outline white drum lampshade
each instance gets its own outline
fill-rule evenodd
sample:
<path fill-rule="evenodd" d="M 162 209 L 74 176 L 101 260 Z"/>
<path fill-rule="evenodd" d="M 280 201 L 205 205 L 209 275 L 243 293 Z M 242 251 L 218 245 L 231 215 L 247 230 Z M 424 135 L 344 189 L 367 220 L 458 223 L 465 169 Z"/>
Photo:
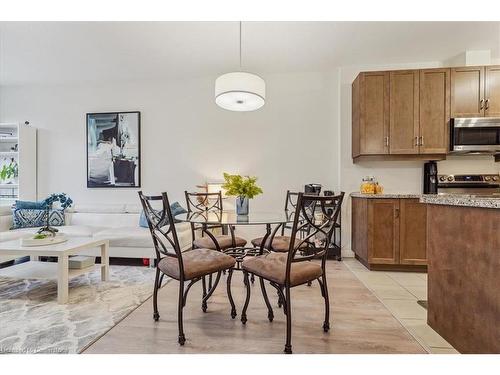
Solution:
<path fill-rule="evenodd" d="M 215 83 L 215 100 L 217 105 L 227 110 L 236 111 L 253 111 L 262 107 L 265 103 L 265 81 L 257 75 L 245 72 L 232 72 L 219 76 Z"/>

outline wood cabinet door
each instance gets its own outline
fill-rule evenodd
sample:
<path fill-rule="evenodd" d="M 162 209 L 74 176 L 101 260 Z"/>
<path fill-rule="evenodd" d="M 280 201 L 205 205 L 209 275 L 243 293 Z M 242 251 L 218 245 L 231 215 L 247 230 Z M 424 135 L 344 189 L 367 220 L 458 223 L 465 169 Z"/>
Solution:
<path fill-rule="evenodd" d="M 417 265 L 427 265 L 426 244 L 426 236 L 427 230 L 426 226 L 427 218 L 427 205 L 420 203 L 418 199 L 400 199 L 400 235 L 399 258 L 400 264 Z"/>
<path fill-rule="evenodd" d="M 419 108 L 419 154 L 446 154 L 448 150 L 449 138 L 450 108 L 450 69 L 428 69 L 420 71 L 420 78 L 419 85 L 420 89 Z"/>
<path fill-rule="evenodd" d="M 370 72 L 362 74 L 360 84 L 360 111 L 359 115 L 360 127 L 359 131 L 360 143 L 360 154 L 364 155 L 377 154 L 389 154 L 388 139 L 388 130 L 389 120 L 388 116 L 389 110 L 389 72 Z"/>
<path fill-rule="evenodd" d="M 485 69 L 485 110 L 485 116 L 492 117 L 500 117 L 500 66 L 486 66 Z"/>
<path fill-rule="evenodd" d="M 464 117 L 484 117 L 484 67 L 464 67 L 462 68 L 451 68 L 451 90 L 450 94 L 451 98 L 451 118 Z"/>
<path fill-rule="evenodd" d="M 399 264 L 399 199 L 368 199 L 368 262 L 371 264 Z"/>
<path fill-rule="evenodd" d="M 419 70 L 410 70 L 408 71 L 396 71 L 390 72 L 390 127 L 389 134 L 390 154 L 418 154 L 419 118 Z"/>

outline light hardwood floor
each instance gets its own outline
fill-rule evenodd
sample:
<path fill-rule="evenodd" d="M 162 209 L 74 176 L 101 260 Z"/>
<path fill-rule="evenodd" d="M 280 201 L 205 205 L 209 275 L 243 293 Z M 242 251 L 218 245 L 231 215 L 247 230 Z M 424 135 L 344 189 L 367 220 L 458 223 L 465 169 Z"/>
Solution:
<path fill-rule="evenodd" d="M 151 298 L 87 349 L 84 353 L 282 353 L 285 339 L 285 320 L 282 310 L 277 308 L 276 292 L 269 285 L 267 289 L 273 303 L 275 318 L 271 324 L 267 319 L 267 311 L 263 302 L 258 281 L 253 285 L 247 324 L 242 326 L 239 317 L 245 296 L 241 272 L 234 272 L 232 289 L 239 315 L 234 320 L 229 316 L 230 308 L 227 300 L 224 275 L 216 291 L 210 300 L 207 313 L 201 312 L 201 283 L 196 284 L 190 292 L 184 312 L 184 327 L 187 340 L 184 347 L 177 345 L 177 304 L 178 282 L 172 280 L 159 291 L 159 308 L 161 317 L 158 322 L 153 322 Z M 294 353 L 422 353 L 426 352 L 371 291 L 366 288 L 342 262 L 328 261 L 327 270 L 331 309 L 331 331 L 325 334 L 322 329 L 324 305 L 318 284 L 292 288 L 292 343 Z"/>

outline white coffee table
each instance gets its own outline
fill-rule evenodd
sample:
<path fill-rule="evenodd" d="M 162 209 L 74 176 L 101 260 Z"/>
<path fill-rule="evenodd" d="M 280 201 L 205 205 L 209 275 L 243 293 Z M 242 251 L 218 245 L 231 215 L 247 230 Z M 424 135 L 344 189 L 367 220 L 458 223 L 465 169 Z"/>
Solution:
<path fill-rule="evenodd" d="M 39 246 L 21 246 L 20 239 L 0 243 L 0 255 L 9 255 L 17 257 L 30 256 L 32 260 L 27 262 L 0 269 L 0 276 L 24 279 L 57 279 L 58 295 L 57 299 L 59 304 L 66 304 L 68 301 L 68 286 L 70 277 L 74 277 L 93 270 L 97 267 L 101 268 L 101 281 L 107 281 L 109 276 L 109 258 L 108 253 L 109 241 L 104 239 L 98 240 L 86 237 L 71 237 L 65 242 L 53 245 Z M 69 256 L 78 254 L 83 250 L 100 247 L 101 255 L 101 263 L 93 267 L 89 267 L 82 269 L 69 269 Z M 33 261 L 41 256 L 58 257 L 58 263 Z"/>

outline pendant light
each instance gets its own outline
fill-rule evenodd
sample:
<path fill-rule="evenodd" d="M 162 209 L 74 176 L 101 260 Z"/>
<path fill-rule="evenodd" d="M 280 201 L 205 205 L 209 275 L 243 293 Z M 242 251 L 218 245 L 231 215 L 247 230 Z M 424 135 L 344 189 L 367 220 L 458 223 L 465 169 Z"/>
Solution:
<path fill-rule="evenodd" d="M 265 103 L 265 81 L 260 77 L 251 73 L 241 71 L 242 67 L 242 24 L 240 20 L 239 27 L 239 55 L 240 71 L 227 73 L 218 77 L 215 83 L 215 101 L 217 105 L 227 110 L 234 111 L 253 111 L 262 107 Z"/>

